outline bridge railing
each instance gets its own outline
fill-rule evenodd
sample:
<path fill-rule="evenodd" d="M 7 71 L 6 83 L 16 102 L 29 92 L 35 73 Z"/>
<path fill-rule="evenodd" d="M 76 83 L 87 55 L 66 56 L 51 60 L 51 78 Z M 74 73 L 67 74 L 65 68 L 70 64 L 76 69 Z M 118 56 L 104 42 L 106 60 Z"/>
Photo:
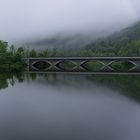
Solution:
<path fill-rule="evenodd" d="M 26 62 L 27 66 L 26 70 L 29 72 L 69 72 L 92 73 L 140 73 L 140 57 L 52 57 L 50 58 L 24 58 L 24 59 Z"/>

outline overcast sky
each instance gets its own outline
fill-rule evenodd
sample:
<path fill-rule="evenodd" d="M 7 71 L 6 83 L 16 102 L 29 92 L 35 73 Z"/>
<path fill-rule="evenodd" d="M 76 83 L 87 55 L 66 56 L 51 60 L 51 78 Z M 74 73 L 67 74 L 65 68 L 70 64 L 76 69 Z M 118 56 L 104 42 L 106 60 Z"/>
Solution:
<path fill-rule="evenodd" d="M 126 27 L 132 23 L 138 20 L 140 16 L 140 0 L 0 0 L 0 40 L 2 39 L 8 41 L 28 38 L 41 35 L 46 36 L 60 32 L 69 31 L 79 32 L 83 32 L 91 30 L 93 31 L 98 29 L 99 30 L 121 28 Z"/>

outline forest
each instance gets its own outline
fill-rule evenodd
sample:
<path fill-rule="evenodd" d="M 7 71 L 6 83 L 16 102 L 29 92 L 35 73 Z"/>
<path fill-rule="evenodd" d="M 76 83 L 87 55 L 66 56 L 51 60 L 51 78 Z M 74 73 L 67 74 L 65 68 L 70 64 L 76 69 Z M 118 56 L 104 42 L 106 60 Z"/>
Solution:
<path fill-rule="evenodd" d="M 25 62 L 24 62 L 23 58 L 32 57 L 38 58 L 39 57 L 55 57 L 62 56 L 60 57 L 71 56 L 80 56 L 84 57 L 91 56 L 93 57 L 98 56 L 106 56 L 110 57 L 117 56 L 124 56 L 124 57 L 128 56 L 139 57 L 140 55 L 140 23 L 138 23 L 133 26 L 127 28 L 119 32 L 107 37 L 98 39 L 92 43 L 85 45 L 84 49 L 80 49 L 77 51 L 60 51 L 59 48 L 47 49 L 46 49 L 42 51 L 38 51 L 34 49 L 26 49 L 23 47 L 19 47 L 11 45 L 10 45 L 6 42 L 1 40 L 0 43 L 0 71 L 20 71 L 24 70 L 25 66 Z"/>

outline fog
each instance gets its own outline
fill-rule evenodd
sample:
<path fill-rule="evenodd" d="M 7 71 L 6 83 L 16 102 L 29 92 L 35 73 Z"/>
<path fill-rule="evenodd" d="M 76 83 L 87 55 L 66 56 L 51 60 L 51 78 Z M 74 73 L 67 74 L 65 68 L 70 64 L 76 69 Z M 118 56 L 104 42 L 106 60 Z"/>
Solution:
<path fill-rule="evenodd" d="M 104 31 L 108 30 L 113 31 L 126 27 L 139 20 L 140 10 L 140 4 L 139 0 L 9 0 L 0 0 L 0 39 L 8 41 L 13 41 L 26 39 L 46 37 L 65 32 L 66 33 L 85 33 L 97 31 Z"/>

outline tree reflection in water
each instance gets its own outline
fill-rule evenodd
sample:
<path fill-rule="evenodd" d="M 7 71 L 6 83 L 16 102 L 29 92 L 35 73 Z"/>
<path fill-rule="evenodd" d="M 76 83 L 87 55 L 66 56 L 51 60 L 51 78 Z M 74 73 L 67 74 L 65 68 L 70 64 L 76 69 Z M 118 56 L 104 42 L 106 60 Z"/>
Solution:
<path fill-rule="evenodd" d="M 1 72 L 0 75 L 0 90 L 8 88 L 9 85 L 13 86 L 17 83 L 21 83 L 25 81 L 34 81 L 39 79 L 41 80 L 37 81 L 43 84 L 44 80 L 47 82 L 45 84 L 49 83 L 55 85 L 56 83 L 60 83 L 64 85 L 70 86 L 74 86 L 74 84 L 78 85 L 80 85 L 81 80 L 80 82 L 77 81 L 80 79 L 79 76 L 82 77 L 81 81 L 85 79 L 91 82 L 98 84 L 102 86 L 105 86 L 111 89 L 115 89 L 120 91 L 120 93 L 133 99 L 139 102 L 140 102 L 140 76 L 138 75 L 133 76 L 131 75 L 79 75 L 76 82 L 76 79 L 77 75 L 69 75 L 69 76 L 64 74 L 60 75 L 54 74 L 27 74 L 20 72 Z"/>
<path fill-rule="evenodd" d="M 0 90 L 3 89 L 8 88 L 9 84 L 10 85 L 14 86 L 16 82 L 23 82 L 25 78 L 23 74 L 20 72 L 0 72 Z"/>

